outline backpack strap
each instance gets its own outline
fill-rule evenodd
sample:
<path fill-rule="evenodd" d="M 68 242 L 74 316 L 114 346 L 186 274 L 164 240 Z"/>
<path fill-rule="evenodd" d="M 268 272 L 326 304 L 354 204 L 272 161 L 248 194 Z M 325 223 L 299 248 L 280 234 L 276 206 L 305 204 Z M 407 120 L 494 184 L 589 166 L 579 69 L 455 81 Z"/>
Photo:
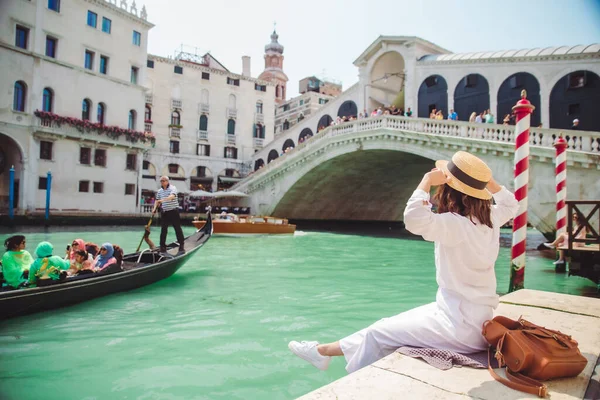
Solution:
<path fill-rule="evenodd" d="M 491 362 L 491 346 L 488 350 L 488 370 L 493 378 L 506 386 L 516 390 L 531 394 L 536 395 L 543 399 L 547 394 L 547 386 L 537 381 L 522 375 L 522 374 L 511 372 L 507 367 L 505 369 L 508 379 L 503 378 L 496 373 L 492 367 Z"/>

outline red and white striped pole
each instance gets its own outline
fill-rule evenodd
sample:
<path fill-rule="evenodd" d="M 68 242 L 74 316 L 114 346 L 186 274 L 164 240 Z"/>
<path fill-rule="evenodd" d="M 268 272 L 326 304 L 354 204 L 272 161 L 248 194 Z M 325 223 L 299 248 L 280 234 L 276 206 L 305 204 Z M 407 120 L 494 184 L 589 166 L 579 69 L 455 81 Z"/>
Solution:
<path fill-rule="evenodd" d="M 527 207 L 528 201 L 527 194 L 529 178 L 529 140 L 530 118 L 531 114 L 535 108 L 526 98 L 526 91 L 522 89 L 521 98 L 513 108 L 513 113 L 516 113 L 515 144 L 516 147 L 515 152 L 514 167 L 515 181 L 515 196 L 519 203 L 519 211 L 513 222 L 513 236 L 511 258 L 511 270 L 510 277 L 509 292 L 524 288 L 525 256 L 527 228 Z"/>
<path fill-rule="evenodd" d="M 567 159 L 566 150 L 568 144 L 561 134 L 555 141 L 554 146 L 556 149 L 556 165 L 555 169 L 556 179 L 556 219 L 556 234 L 557 236 L 566 231 L 567 223 L 567 214 L 566 199 L 567 195 L 566 184 L 566 179 L 567 175 L 566 170 L 567 165 L 566 163 Z"/>

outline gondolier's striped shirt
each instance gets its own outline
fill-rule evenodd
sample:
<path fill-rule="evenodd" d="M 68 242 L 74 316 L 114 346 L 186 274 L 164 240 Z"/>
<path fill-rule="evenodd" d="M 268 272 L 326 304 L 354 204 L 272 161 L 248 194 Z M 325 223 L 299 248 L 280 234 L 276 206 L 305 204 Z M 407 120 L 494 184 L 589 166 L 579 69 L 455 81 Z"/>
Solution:
<path fill-rule="evenodd" d="M 164 201 L 161 205 L 163 212 L 170 211 L 178 208 L 179 205 L 177 197 L 177 190 L 175 186 L 171 184 L 165 189 L 161 188 L 157 193 L 156 198 L 158 200 L 162 200 L 168 197 L 172 194 L 175 194 L 175 199 L 171 200 Z"/>

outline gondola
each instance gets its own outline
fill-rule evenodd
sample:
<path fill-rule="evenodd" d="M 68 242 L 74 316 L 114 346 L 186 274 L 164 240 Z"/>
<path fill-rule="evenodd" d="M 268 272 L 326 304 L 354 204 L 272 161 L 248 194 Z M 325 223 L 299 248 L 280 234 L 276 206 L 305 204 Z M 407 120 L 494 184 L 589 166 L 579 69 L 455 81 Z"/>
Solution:
<path fill-rule="evenodd" d="M 185 254 L 178 255 L 179 245 L 175 242 L 168 245 L 166 253 L 162 253 L 155 249 L 147 249 L 140 252 L 130 254 L 123 256 L 122 271 L 106 274 L 96 273 L 72 277 L 48 286 L 31 288 L 1 290 L 0 295 L 0 320 L 70 305 L 114 293 L 130 290 L 157 282 L 172 275 L 196 253 L 211 237 L 213 228 L 211 215 L 209 211 L 206 225 L 185 239 Z"/>

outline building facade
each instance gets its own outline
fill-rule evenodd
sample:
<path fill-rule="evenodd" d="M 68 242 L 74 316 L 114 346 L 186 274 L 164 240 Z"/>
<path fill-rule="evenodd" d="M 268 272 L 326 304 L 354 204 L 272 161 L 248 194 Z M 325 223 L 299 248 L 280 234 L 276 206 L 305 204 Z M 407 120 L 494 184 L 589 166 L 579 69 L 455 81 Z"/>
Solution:
<path fill-rule="evenodd" d="M 52 173 L 51 208 L 57 210 L 77 210 L 111 212 L 133 212 L 137 210 L 143 153 L 154 143 L 152 135 L 144 133 L 144 102 L 148 31 L 154 26 L 146 20 L 146 9 L 137 10 L 134 2 L 129 8 L 124 0 L 120 7 L 105 0 L 74 0 L 67 2 L 56 0 L 0 1 L 0 90 L 0 167 L 0 208 L 6 211 L 8 204 L 9 169 L 14 166 L 15 188 L 15 207 L 21 212 L 40 210 L 45 206 L 48 170 Z"/>
<path fill-rule="evenodd" d="M 309 91 L 277 105 L 275 112 L 275 131 L 276 135 L 280 134 L 292 128 L 304 119 L 312 115 L 312 114 L 335 97 L 313 91 Z M 329 126 L 332 119 L 322 121 L 323 128 Z"/>
<path fill-rule="evenodd" d="M 299 81 L 299 93 L 303 94 L 310 91 L 328 95 L 334 97 L 336 97 L 342 93 L 342 84 L 338 82 L 334 82 L 329 80 L 321 80 L 314 76 L 310 76 L 312 77 L 307 77 Z"/>
<path fill-rule="evenodd" d="M 147 62 L 148 72 L 146 83 L 147 89 L 145 115 L 146 129 L 156 135 L 156 146 L 147 153 L 143 163 L 142 184 L 145 197 L 151 197 L 158 186 L 158 176 L 168 175 L 182 194 L 198 190 L 214 191 L 228 188 L 248 172 L 244 163 L 267 142 L 273 141 L 275 94 L 275 84 L 250 77 L 248 57 L 243 57 L 243 75 L 232 73 L 209 54 L 199 56 L 186 53 L 181 53 L 173 59 L 150 55 Z"/>

